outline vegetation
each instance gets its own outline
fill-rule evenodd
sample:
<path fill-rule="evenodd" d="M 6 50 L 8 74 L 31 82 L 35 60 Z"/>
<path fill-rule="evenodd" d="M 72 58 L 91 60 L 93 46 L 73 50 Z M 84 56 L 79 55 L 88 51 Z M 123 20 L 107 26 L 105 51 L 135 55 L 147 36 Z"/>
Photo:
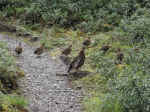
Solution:
<path fill-rule="evenodd" d="M 7 47 L 5 42 L 0 42 L 0 111 L 3 112 L 24 112 L 25 107 L 27 104 L 27 102 L 21 97 L 19 95 L 17 80 L 20 77 L 21 73 L 22 75 L 21 70 L 19 70 L 15 63 L 15 60 L 13 56 L 9 53 L 9 49 Z"/>
<path fill-rule="evenodd" d="M 45 47 L 48 49 L 51 49 L 51 55 L 55 58 L 60 52 L 62 47 L 67 47 L 71 43 L 73 43 L 73 50 L 71 56 L 74 57 L 78 53 L 81 48 L 81 44 L 86 37 L 91 37 L 92 41 L 92 45 L 86 52 L 86 64 L 83 69 L 87 71 L 94 72 L 94 75 L 90 75 L 80 79 L 76 80 L 76 84 L 80 84 L 84 87 L 88 94 L 84 101 L 85 111 L 88 112 L 149 112 L 150 110 L 150 74 L 149 67 L 150 55 L 149 57 L 150 49 L 150 12 L 149 14 L 150 6 L 150 1 L 146 0 L 77 0 L 32 0 L 5 0 L 0 3 L 1 19 L 6 18 L 14 18 L 18 21 L 25 21 L 18 24 L 29 26 L 33 30 L 37 29 L 42 32 L 42 36 L 41 43 L 45 43 Z M 116 48 L 121 48 L 121 52 L 125 55 L 122 64 L 115 64 L 117 60 L 116 53 Z M 110 44 L 112 47 L 104 54 L 100 49 L 104 44 Z M 45 25 L 45 29 L 43 30 L 38 29 L 37 26 L 44 27 Z M 46 28 L 53 27 L 50 29 Z"/>
<path fill-rule="evenodd" d="M 108 31 L 114 29 L 115 26 L 119 26 L 120 22 L 124 19 L 128 19 L 133 15 L 134 15 L 137 10 L 142 8 L 143 9 L 149 9 L 149 1 L 145 0 L 141 2 L 140 0 L 123 0 L 125 1 L 119 0 L 80 0 L 76 1 L 72 0 L 42 0 L 44 1 L 38 0 L 21 0 L 23 1 L 17 0 L 2 0 L 0 3 L 0 10 L 2 11 L 2 15 L 6 17 L 15 16 L 13 17 L 21 19 L 21 21 L 24 21 L 24 24 L 29 25 L 33 25 L 32 27 L 34 28 L 40 23 L 47 26 L 58 25 L 67 28 L 73 27 L 75 29 L 79 28 L 84 31 L 86 32 L 88 31 L 92 32 L 99 31 Z"/>

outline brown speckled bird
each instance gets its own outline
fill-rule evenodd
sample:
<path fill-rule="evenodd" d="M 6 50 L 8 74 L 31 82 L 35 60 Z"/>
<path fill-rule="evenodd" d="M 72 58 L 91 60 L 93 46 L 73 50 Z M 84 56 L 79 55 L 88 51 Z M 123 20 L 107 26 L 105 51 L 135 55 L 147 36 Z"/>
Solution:
<path fill-rule="evenodd" d="M 79 53 L 77 57 L 75 57 L 69 66 L 68 70 L 68 74 L 72 69 L 74 69 L 78 70 L 80 67 L 84 65 L 85 59 L 85 53 L 84 52 L 85 48 L 83 47 L 81 51 Z"/>
<path fill-rule="evenodd" d="M 21 42 L 19 42 L 19 44 L 15 49 L 16 54 L 19 56 L 22 52 L 23 50 Z"/>
<path fill-rule="evenodd" d="M 102 50 L 104 54 L 112 47 L 109 45 L 105 45 L 101 47 L 103 48 L 99 49 Z"/>
<path fill-rule="evenodd" d="M 134 48 L 135 53 L 136 52 L 139 52 L 141 50 L 138 48 Z"/>
<path fill-rule="evenodd" d="M 88 46 L 92 43 L 91 42 L 90 38 L 87 38 L 87 39 L 83 41 L 82 45 L 84 46 Z"/>
<path fill-rule="evenodd" d="M 39 55 L 41 55 L 44 51 L 44 49 L 45 43 L 42 43 L 41 46 L 34 51 L 34 54 Z"/>
<path fill-rule="evenodd" d="M 120 48 L 118 48 L 117 51 L 117 59 L 120 65 L 122 63 L 124 56 L 124 54 L 122 53 Z"/>
<path fill-rule="evenodd" d="M 72 49 L 72 45 L 68 45 L 70 46 L 62 51 L 62 55 L 68 56 L 71 52 L 72 51 L 71 47 Z"/>

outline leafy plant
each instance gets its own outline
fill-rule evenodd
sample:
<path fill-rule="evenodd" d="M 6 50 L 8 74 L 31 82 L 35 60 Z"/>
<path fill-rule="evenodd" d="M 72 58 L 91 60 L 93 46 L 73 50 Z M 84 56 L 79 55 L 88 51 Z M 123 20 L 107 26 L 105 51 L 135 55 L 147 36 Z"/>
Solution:
<path fill-rule="evenodd" d="M 8 95 L 0 94 L 0 103 L 1 111 L 14 112 L 18 112 L 22 110 L 20 109 L 24 109 L 27 105 L 27 101 L 24 100 L 24 98 L 16 95 Z"/>

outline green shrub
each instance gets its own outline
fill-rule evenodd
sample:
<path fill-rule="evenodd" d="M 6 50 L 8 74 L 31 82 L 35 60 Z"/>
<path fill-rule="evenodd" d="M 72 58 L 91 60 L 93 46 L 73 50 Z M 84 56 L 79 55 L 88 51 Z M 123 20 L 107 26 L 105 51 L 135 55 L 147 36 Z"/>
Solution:
<path fill-rule="evenodd" d="M 23 110 L 27 105 L 27 100 L 26 102 L 24 98 L 17 95 L 8 95 L 0 94 L 0 111 L 4 111 L 5 112 L 5 111 L 10 112 L 20 112 L 22 108 Z"/>
<path fill-rule="evenodd" d="M 147 47 L 143 48 L 139 45 L 139 49 L 137 51 L 133 48 L 127 48 L 123 50 L 124 55 L 125 53 L 125 58 L 122 64 L 122 66 L 125 65 L 121 68 L 117 68 L 121 65 L 115 65 L 115 54 L 111 53 L 115 51 L 111 50 L 106 53 L 108 54 L 103 54 L 100 50 L 96 50 L 91 54 L 92 64 L 97 70 L 97 72 L 102 76 L 100 77 L 105 77 L 106 80 L 107 78 L 107 87 L 106 85 L 107 89 L 104 94 L 111 96 L 106 100 L 102 100 L 104 101 L 102 103 L 97 103 L 99 108 L 99 112 L 101 112 L 100 108 L 102 105 L 103 109 L 102 112 L 112 110 L 111 112 L 118 112 L 116 111 L 123 112 L 149 112 L 150 110 L 149 102 L 150 100 L 149 94 L 150 86 L 148 86 L 150 82 L 149 80 L 150 78 L 149 73 L 150 73 L 149 69 L 150 65 L 149 63 L 150 59 L 148 53 L 149 55 L 149 43 L 146 42 L 146 46 Z M 99 101 L 101 102 L 102 99 L 105 99 L 101 97 L 100 96 Z M 117 109 L 120 109 L 118 110 L 113 110 L 117 107 L 122 107 Z M 116 100 L 116 103 L 110 103 L 110 101 L 115 102 Z M 110 98 L 111 97 L 115 99 L 114 100 Z M 98 107 L 95 104 L 96 108 Z M 101 84 L 98 85 L 101 86 Z M 97 112 L 97 110 L 94 111 Z"/>
<path fill-rule="evenodd" d="M 125 112 L 131 112 L 129 111 L 136 112 L 149 112 L 150 110 L 149 102 L 150 98 L 148 94 L 149 94 L 149 91 L 150 87 L 148 86 L 150 82 L 148 79 L 150 78 L 148 75 L 136 72 L 135 74 L 134 71 L 136 71 L 130 68 L 126 68 L 122 74 L 121 72 L 121 76 L 116 78 L 115 81 L 110 81 L 110 83 L 109 87 L 113 87 L 111 89 L 111 94 L 117 94 L 117 96 L 119 99 L 120 103 L 121 103 L 123 108 Z"/>
<path fill-rule="evenodd" d="M 3 16 L 9 17 L 10 16 L 17 16 L 18 14 L 22 12 L 22 14 L 25 10 L 24 11 L 25 6 L 28 6 L 28 3 L 32 1 L 30 0 L 20 0 L 22 1 L 18 0 L 1 0 L 0 3 L 0 11 L 4 12 L 3 13 Z M 21 12 L 20 11 L 21 9 Z"/>
<path fill-rule="evenodd" d="M 117 96 L 118 95 L 114 95 L 107 93 L 103 94 L 102 94 L 98 96 L 94 96 L 90 98 L 85 99 L 85 104 L 84 102 L 85 108 L 86 110 L 87 108 L 87 112 L 123 112 L 123 108 L 122 105 L 119 100 Z"/>
<path fill-rule="evenodd" d="M 0 42 L 0 82 L 2 87 L 0 91 L 4 92 L 5 93 L 9 93 L 13 90 L 16 90 L 18 86 L 16 82 L 17 82 L 17 73 L 16 75 L 17 70 L 17 66 L 16 66 L 14 57 L 10 55 L 10 54 L 7 47 L 5 46 L 7 46 L 5 42 Z"/>
<path fill-rule="evenodd" d="M 18 95 L 16 95 L 17 91 L 15 90 L 18 90 L 18 86 L 17 81 L 18 77 L 19 77 L 17 73 L 18 73 L 18 69 L 15 63 L 15 58 L 11 55 L 7 46 L 7 43 L 3 42 L 0 42 L 0 112 L 19 112 L 27 106 L 27 102 L 24 99 L 24 98 Z M 13 95 L 14 93 L 15 95 Z"/>
<path fill-rule="evenodd" d="M 127 39 L 125 40 L 128 40 L 128 43 L 133 44 L 144 43 L 146 44 L 149 40 L 150 32 L 149 34 L 150 30 L 150 13 L 145 9 L 143 9 L 139 8 L 134 15 L 131 15 L 133 16 L 129 19 L 126 19 L 122 20 L 120 25 L 121 29 L 125 32 L 125 36 Z"/>
<path fill-rule="evenodd" d="M 35 0 L 37 1 L 31 0 L 21 0 L 23 1 L 15 0 L 6 0 L 0 3 L 3 7 L 2 9 L 4 9 L 5 15 L 9 16 L 16 15 L 14 16 L 19 15 L 22 13 L 26 15 L 19 18 L 24 20 L 26 24 L 33 24 L 42 23 L 50 25 L 58 25 L 66 28 L 73 27 L 75 28 L 73 29 L 80 28 L 86 32 L 90 31 L 92 32 L 101 31 L 109 31 L 113 29 L 113 27 L 118 26 L 123 18 L 130 18 L 136 11 L 142 5 L 140 1 L 138 0 L 132 1 L 134 0 L 123 0 L 125 1 L 119 0 L 80 0 L 76 1 L 72 0 L 41 0 Z M 149 2 L 144 5 L 148 4 Z"/>
<path fill-rule="evenodd" d="M 6 43 L 0 42 L 0 75 L 1 73 L 0 77 L 4 77 L 2 76 L 6 77 L 11 77 L 15 75 L 16 69 L 15 60 L 13 56 L 10 56 L 10 54 L 7 47 L 6 48 Z M 9 73 L 9 76 L 8 75 Z"/>

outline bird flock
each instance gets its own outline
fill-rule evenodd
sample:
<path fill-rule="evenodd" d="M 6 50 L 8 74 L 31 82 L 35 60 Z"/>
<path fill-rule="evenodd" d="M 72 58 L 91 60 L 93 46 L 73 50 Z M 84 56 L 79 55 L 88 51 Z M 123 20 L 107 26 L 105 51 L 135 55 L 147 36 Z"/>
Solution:
<path fill-rule="evenodd" d="M 85 50 L 88 48 L 90 48 L 91 40 L 92 39 L 88 38 L 84 40 L 82 44 L 82 47 L 80 51 L 77 56 L 73 58 L 73 60 L 69 63 L 67 73 L 69 73 L 73 70 L 77 71 L 77 70 L 83 66 L 86 58 L 85 54 Z M 117 56 L 117 62 L 114 63 L 116 64 L 121 64 L 123 60 L 124 56 L 124 54 L 122 53 L 120 48 L 118 48 L 116 54 L 117 52 L 116 58 Z M 39 46 L 41 47 L 36 48 L 34 52 L 32 52 L 38 56 L 36 57 L 40 57 L 41 55 L 44 51 L 45 43 L 43 43 Z M 61 55 L 67 56 L 71 53 L 72 49 L 72 44 L 70 45 L 65 49 L 61 52 Z M 17 56 L 21 55 L 23 51 L 23 48 L 21 43 L 20 41 L 18 45 L 15 49 L 15 53 L 16 51 Z M 103 45 L 105 46 L 102 46 L 100 50 L 103 51 L 104 55 L 112 46 L 108 45 Z"/>

